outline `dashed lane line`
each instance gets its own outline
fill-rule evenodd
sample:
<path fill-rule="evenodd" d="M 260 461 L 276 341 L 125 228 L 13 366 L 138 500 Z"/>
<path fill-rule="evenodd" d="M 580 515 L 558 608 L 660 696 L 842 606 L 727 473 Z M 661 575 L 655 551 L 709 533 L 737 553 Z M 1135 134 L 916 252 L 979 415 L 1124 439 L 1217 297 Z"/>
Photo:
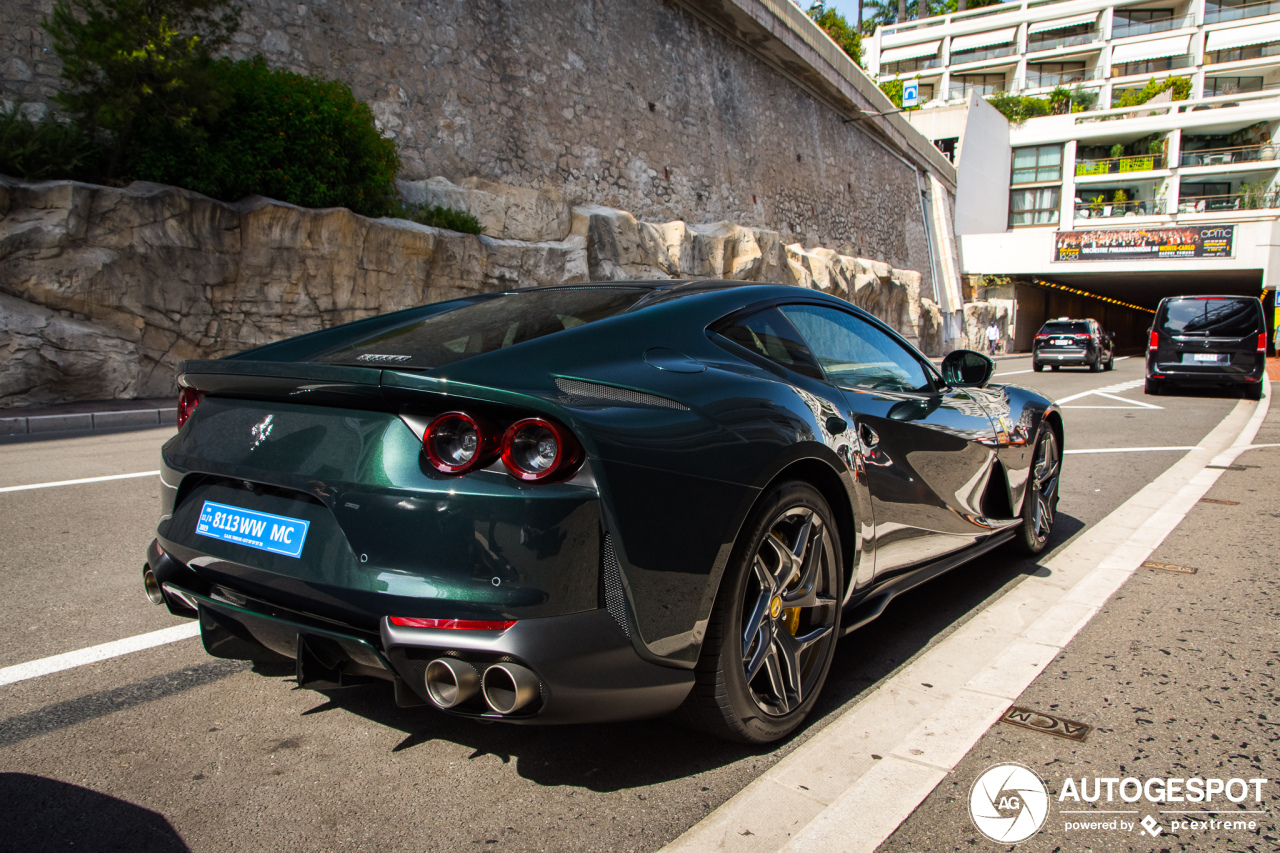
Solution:
<path fill-rule="evenodd" d="M 1159 447 L 1137 447 L 1115 448 L 1075 449 L 1064 450 L 1064 455 L 1081 454 L 1119 453 L 1140 452 L 1181 451 L 1195 450 L 1195 446 L 1163 446 Z"/>
<path fill-rule="evenodd" d="M 200 627 L 198 621 L 191 621 L 168 628 L 132 637 L 7 667 L 0 669 L 0 686 L 66 670 L 193 637 L 199 635 Z"/>
<path fill-rule="evenodd" d="M 60 481 L 5 487 L 0 487 L 0 493 L 21 491 L 65 486 L 155 476 L 159 476 L 160 472 L 156 470 L 142 472 Z"/>

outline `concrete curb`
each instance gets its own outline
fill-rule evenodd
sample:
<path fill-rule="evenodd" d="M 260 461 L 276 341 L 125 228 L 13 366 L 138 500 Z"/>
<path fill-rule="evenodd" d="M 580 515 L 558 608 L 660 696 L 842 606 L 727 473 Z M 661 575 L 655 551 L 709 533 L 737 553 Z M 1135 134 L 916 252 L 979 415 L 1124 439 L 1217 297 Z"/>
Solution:
<path fill-rule="evenodd" d="M 127 411 L 88 412 L 22 417 L 0 417 L 0 438 L 16 436 L 49 434 L 66 432 L 168 426 L 176 425 L 177 408 L 140 409 Z"/>

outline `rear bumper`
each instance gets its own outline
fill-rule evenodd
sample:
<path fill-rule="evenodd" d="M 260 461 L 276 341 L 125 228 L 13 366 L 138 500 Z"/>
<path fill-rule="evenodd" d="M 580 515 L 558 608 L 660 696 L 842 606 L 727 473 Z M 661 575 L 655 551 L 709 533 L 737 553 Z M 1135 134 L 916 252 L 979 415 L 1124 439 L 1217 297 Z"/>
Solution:
<path fill-rule="evenodd" d="M 443 656 L 471 663 L 480 673 L 496 662 L 518 663 L 537 675 L 541 697 L 521 712 L 505 716 L 491 710 L 480 696 L 446 711 L 456 715 L 523 724 L 552 724 L 615 721 L 657 716 L 671 712 L 683 702 L 693 684 L 694 671 L 657 665 L 640 659 L 628 637 L 605 608 L 564 615 L 520 620 L 503 632 L 408 628 L 391 625 L 386 616 L 380 618 L 376 631 L 363 630 L 249 597 L 227 587 L 209 584 L 153 543 L 147 562 L 161 584 L 166 605 L 177 615 L 199 618 L 206 650 L 214 656 L 238 659 L 294 659 L 300 685 L 326 689 L 358 685 L 374 679 L 393 682 L 400 705 L 426 705 L 430 701 L 423 679 L 428 662 Z"/>
<path fill-rule="evenodd" d="M 1052 350 L 1041 350 L 1033 353 L 1033 359 L 1036 364 L 1052 364 L 1085 365 L 1092 364 L 1100 357 L 1087 350 L 1070 349 L 1060 352 L 1056 352 Z"/>
<path fill-rule="evenodd" d="M 1189 384 L 1243 385 L 1260 382 L 1265 374 L 1265 368 L 1261 366 L 1248 369 L 1241 367 L 1199 367 L 1177 363 L 1160 364 L 1148 359 L 1146 377 Z"/>

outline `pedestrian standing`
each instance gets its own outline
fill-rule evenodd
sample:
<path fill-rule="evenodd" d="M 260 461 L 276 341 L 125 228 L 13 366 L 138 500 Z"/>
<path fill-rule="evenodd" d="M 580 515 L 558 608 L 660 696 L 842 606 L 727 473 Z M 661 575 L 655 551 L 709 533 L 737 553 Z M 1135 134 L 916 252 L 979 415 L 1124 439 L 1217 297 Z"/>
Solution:
<path fill-rule="evenodd" d="M 994 319 L 989 324 L 986 330 L 989 354 L 995 356 L 1001 337 L 1001 332 Z"/>

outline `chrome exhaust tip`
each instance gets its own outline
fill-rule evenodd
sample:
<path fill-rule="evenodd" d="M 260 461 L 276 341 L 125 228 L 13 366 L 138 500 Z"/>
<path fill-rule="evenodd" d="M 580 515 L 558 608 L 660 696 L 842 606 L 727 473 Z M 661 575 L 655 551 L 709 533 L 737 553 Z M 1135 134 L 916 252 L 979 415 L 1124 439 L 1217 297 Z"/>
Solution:
<path fill-rule="evenodd" d="M 540 695 L 539 679 L 533 672 L 522 666 L 512 663 L 501 663 L 487 667 L 482 680 L 482 689 L 485 700 L 490 707 L 499 714 L 508 715 L 519 711 Z"/>
<path fill-rule="evenodd" d="M 474 667 L 467 662 L 449 658 L 442 658 L 431 661 L 427 666 L 424 677 L 425 686 L 430 698 L 435 705 L 443 709 L 452 708 L 473 698 L 480 690 L 480 678 Z"/>
<path fill-rule="evenodd" d="M 149 565 L 144 564 L 143 576 L 144 590 L 149 601 L 153 604 L 158 605 L 164 603 L 164 596 L 159 582 Z"/>

